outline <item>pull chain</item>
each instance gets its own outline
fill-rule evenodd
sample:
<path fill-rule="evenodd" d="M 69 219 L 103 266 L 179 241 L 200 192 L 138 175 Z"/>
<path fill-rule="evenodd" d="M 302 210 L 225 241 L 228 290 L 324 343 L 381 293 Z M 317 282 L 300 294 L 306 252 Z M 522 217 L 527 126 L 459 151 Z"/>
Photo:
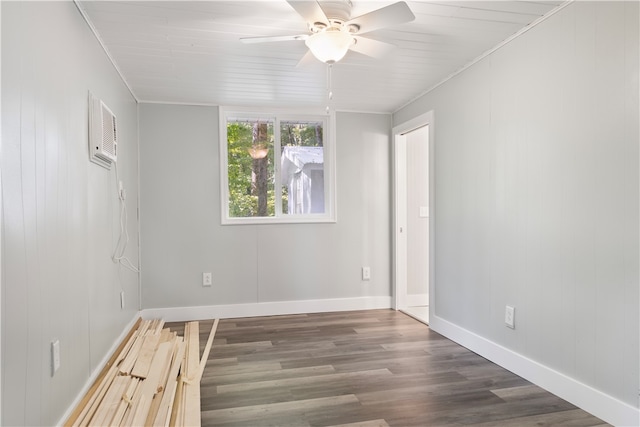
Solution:
<path fill-rule="evenodd" d="M 326 110 L 327 114 L 329 113 L 330 109 L 330 105 L 333 97 L 332 86 L 332 64 L 328 64 L 327 79 L 327 103 Z"/>

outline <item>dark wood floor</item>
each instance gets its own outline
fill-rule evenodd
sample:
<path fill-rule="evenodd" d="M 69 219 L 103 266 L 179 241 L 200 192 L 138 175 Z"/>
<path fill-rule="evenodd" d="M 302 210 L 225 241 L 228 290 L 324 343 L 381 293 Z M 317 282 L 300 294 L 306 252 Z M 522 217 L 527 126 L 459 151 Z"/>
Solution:
<path fill-rule="evenodd" d="M 391 310 L 365 311 L 232 319 L 221 319 L 201 384 L 202 426 L 437 426 L 479 425 L 484 426 L 603 426 L 604 422 L 432 331 L 425 325 L 399 312 Z M 205 342 L 213 321 L 201 321 L 201 347 Z M 167 324 L 182 333 L 183 324 Z"/>

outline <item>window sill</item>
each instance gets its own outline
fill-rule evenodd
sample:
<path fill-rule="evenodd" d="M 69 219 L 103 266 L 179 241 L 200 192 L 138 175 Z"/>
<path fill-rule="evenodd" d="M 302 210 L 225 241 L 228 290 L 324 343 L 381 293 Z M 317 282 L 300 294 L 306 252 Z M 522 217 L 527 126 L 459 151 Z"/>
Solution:
<path fill-rule="evenodd" d="M 324 216 L 301 216 L 296 218 L 278 217 L 261 217 L 239 218 L 223 218 L 220 225 L 249 225 L 288 224 L 328 224 L 337 223 L 336 218 Z"/>

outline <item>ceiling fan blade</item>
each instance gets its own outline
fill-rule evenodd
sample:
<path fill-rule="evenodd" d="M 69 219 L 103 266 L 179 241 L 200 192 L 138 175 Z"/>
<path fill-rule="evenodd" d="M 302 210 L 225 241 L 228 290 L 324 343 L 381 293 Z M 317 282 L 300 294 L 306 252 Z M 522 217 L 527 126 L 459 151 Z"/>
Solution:
<path fill-rule="evenodd" d="M 317 22 L 321 22 L 328 25 L 329 23 L 328 19 L 326 15 L 317 1 L 313 0 L 312 1 L 308 0 L 286 0 L 296 12 L 304 18 L 309 24 L 313 24 Z"/>
<path fill-rule="evenodd" d="M 395 45 L 379 41 L 364 37 L 355 36 L 356 43 L 355 43 L 350 46 L 350 50 L 372 57 L 377 58 L 381 58 L 387 55 L 397 47 Z"/>
<path fill-rule="evenodd" d="M 356 24 L 359 28 L 358 34 L 361 34 L 387 27 L 389 27 L 412 21 L 415 17 L 408 5 L 405 2 L 401 1 L 354 18 L 344 24 L 347 25 Z"/>
<path fill-rule="evenodd" d="M 290 41 L 294 41 L 299 40 L 304 41 L 309 37 L 306 33 L 301 35 L 274 36 L 250 37 L 240 38 L 240 42 L 247 44 L 260 43 L 267 42 Z"/>

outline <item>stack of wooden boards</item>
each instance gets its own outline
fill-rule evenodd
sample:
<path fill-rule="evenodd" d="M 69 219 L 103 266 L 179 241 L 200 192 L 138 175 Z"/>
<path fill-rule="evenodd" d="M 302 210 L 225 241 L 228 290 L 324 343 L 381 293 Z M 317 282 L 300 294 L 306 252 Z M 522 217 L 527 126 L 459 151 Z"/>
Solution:
<path fill-rule="evenodd" d="M 184 338 L 164 327 L 163 320 L 139 320 L 113 355 L 88 392 L 64 425 L 73 427 L 96 426 L 200 426 L 200 382 L 218 324 L 218 318 L 214 322 L 204 351 L 200 359 L 199 322 L 185 323 Z"/>

